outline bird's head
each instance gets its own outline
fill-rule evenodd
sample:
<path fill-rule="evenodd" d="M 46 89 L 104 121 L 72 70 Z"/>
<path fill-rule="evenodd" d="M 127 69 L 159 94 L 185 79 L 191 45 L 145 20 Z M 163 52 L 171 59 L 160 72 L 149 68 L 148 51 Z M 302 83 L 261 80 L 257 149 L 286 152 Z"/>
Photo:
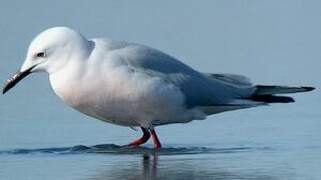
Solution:
<path fill-rule="evenodd" d="M 3 94 L 13 87 L 21 80 L 30 74 L 34 72 L 43 72 L 54 73 L 58 71 L 64 67 L 68 63 L 70 59 L 77 59 L 77 56 L 84 56 L 81 52 L 86 53 L 89 45 L 89 41 L 88 41 L 79 33 L 69 28 L 65 27 L 55 27 L 44 31 L 37 36 L 31 43 L 28 49 L 25 61 L 18 72 L 14 74 L 11 78 L 7 80 L 5 85 L 3 89 Z"/>

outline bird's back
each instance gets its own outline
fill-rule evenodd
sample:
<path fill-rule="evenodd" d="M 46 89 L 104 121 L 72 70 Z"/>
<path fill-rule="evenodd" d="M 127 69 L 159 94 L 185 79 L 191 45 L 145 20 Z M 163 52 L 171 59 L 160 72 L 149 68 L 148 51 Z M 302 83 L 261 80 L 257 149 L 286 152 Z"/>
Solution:
<path fill-rule="evenodd" d="M 120 65 L 117 63 L 121 62 L 120 64 L 127 67 L 134 72 L 140 72 L 152 78 L 160 78 L 165 82 L 173 85 L 180 89 L 185 98 L 185 105 L 190 108 L 197 106 L 203 106 L 228 103 L 232 99 L 239 97 L 245 97 L 252 93 L 253 90 L 251 85 L 243 86 L 239 86 L 233 82 L 229 83 L 220 79 L 213 78 L 205 74 L 198 72 L 175 58 L 160 51 L 143 45 L 121 42 L 116 42 L 108 40 L 98 40 L 106 43 L 105 46 L 109 48 L 114 47 L 110 52 L 110 54 L 116 62 L 111 62 L 109 63 Z M 109 57 L 103 61 L 110 61 Z"/>

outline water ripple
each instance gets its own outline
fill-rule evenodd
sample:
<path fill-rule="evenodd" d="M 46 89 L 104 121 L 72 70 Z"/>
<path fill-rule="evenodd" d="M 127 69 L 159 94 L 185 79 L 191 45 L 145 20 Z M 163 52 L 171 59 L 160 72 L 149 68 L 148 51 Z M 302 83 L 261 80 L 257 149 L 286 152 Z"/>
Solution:
<path fill-rule="evenodd" d="M 17 149 L 0 151 L 0 155 L 9 154 L 15 155 L 24 154 L 72 154 L 89 153 L 124 154 L 146 154 L 167 155 L 176 155 L 199 154 L 204 154 L 233 153 L 248 152 L 250 151 L 267 150 L 271 149 L 267 147 L 233 147 L 223 148 L 201 147 L 168 147 L 157 149 L 146 147 L 135 147 L 121 146 L 113 144 L 100 144 L 98 145 L 90 146 L 78 145 L 71 147 L 65 147 L 55 148 L 57 147 L 50 148 L 28 149 Z"/>

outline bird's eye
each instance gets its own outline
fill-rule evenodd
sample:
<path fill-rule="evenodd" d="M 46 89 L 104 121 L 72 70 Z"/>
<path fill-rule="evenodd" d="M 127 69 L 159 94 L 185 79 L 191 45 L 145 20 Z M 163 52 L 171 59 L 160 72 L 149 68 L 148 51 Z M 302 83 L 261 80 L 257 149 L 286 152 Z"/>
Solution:
<path fill-rule="evenodd" d="M 45 53 L 44 52 L 40 52 L 36 54 L 36 57 L 45 57 Z"/>

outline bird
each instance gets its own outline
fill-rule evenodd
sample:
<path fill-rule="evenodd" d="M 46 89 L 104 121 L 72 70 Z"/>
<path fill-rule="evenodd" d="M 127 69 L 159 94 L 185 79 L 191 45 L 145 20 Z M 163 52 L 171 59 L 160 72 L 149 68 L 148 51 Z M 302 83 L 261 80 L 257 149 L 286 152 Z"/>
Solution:
<path fill-rule="evenodd" d="M 196 70 L 174 57 L 156 49 L 140 44 L 103 38 L 88 39 L 78 31 L 68 27 L 59 26 L 50 28 L 42 32 L 33 39 L 29 46 L 25 60 L 19 71 L 6 81 L 3 90 L 3 94 L 13 87 L 21 80 L 32 73 L 43 72 L 48 73 L 51 86 L 56 95 L 62 99 L 65 103 L 84 114 L 109 123 L 132 128 L 141 128 L 143 135 L 139 138 L 127 144 L 127 146 L 139 146 L 145 143 L 152 137 L 155 150 L 162 147 L 154 127 L 176 123 L 186 123 L 196 120 L 202 120 L 211 115 L 228 111 L 261 106 L 273 103 L 284 103 L 295 102 L 292 97 L 281 95 L 283 94 L 312 91 L 315 87 L 303 86 L 297 87 L 273 85 L 255 85 L 245 76 L 233 74 L 205 73 Z"/>

